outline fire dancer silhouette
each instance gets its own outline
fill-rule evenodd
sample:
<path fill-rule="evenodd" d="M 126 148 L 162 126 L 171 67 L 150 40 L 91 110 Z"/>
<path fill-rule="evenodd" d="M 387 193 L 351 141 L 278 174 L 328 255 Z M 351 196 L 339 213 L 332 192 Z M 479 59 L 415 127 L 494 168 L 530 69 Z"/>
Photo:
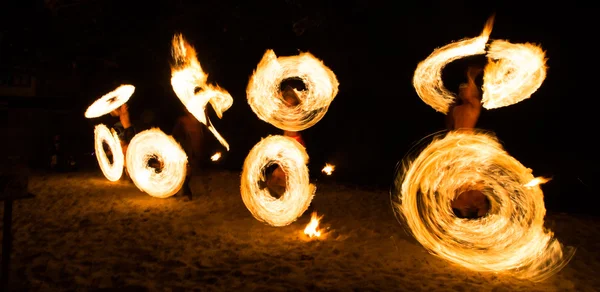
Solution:
<path fill-rule="evenodd" d="M 468 131 L 472 131 L 475 127 L 481 112 L 482 105 L 481 102 L 481 92 L 476 83 L 476 79 L 483 71 L 482 67 L 469 66 L 467 70 L 467 82 L 460 84 L 458 96 L 459 100 L 451 107 L 447 116 L 447 126 L 449 130 Z M 490 202 L 486 195 L 482 193 L 480 189 L 470 189 L 461 193 L 452 201 L 451 206 L 456 216 L 460 218 L 464 218 L 473 219 L 485 216 L 490 211 Z"/>
<path fill-rule="evenodd" d="M 271 173 L 267 175 L 267 179 L 266 184 L 272 196 L 278 198 L 282 196 L 285 191 L 286 185 L 286 177 L 285 173 L 281 167 L 277 166 Z M 300 105 L 300 100 L 297 95 L 293 87 L 288 84 L 281 92 L 282 98 L 285 103 L 288 107 L 292 107 Z M 284 130 L 284 136 L 290 137 L 298 142 L 303 146 L 306 146 L 304 141 L 300 132 Z"/>

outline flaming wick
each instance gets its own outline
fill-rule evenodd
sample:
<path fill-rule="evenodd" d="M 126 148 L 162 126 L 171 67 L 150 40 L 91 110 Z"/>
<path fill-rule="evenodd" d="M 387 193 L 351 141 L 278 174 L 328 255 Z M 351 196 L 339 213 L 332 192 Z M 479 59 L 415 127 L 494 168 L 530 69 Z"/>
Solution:
<path fill-rule="evenodd" d="M 221 154 L 220 152 L 216 152 L 215 154 L 211 156 L 211 160 L 213 161 L 217 161 L 221 158 Z"/>
<path fill-rule="evenodd" d="M 323 169 L 322 168 L 322 172 L 326 174 L 327 175 L 331 175 L 335 168 L 335 166 L 327 163 Z"/>

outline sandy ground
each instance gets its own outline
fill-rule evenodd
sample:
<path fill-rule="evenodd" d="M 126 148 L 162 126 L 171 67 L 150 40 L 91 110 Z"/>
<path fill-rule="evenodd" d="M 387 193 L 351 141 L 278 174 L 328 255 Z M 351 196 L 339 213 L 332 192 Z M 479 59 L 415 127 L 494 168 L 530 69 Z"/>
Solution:
<path fill-rule="evenodd" d="M 309 240 L 302 231 L 311 218 L 308 211 L 294 223 L 285 227 L 271 227 L 256 220 L 245 207 L 239 193 L 239 173 L 216 171 L 195 179 L 192 187 L 197 192 L 204 192 L 191 200 L 181 197 L 158 199 L 141 192 L 130 181 L 108 182 L 99 171 L 66 174 L 37 174 L 30 177 L 29 189 L 37 198 L 15 202 L 13 227 L 14 233 L 11 274 L 11 286 L 18 291 L 36 291 L 93 290 L 107 288 L 122 288 L 126 291 L 421 291 L 595 291 L 600 284 L 597 272 L 600 268 L 600 219 L 562 214 L 548 214 L 547 221 L 562 243 L 578 247 L 577 253 L 567 267 L 545 282 L 535 283 L 515 279 L 507 275 L 473 272 L 449 263 L 428 253 L 408 235 L 394 217 L 387 191 L 359 189 L 332 183 L 319 183 L 312 209 L 323 215 L 322 226 L 328 229 L 324 239 Z"/>

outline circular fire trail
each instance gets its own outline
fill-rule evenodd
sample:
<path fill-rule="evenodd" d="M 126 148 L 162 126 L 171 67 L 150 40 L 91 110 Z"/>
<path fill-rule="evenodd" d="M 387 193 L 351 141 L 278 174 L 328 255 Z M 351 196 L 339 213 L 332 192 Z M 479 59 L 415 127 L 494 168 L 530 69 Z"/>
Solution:
<path fill-rule="evenodd" d="M 444 85 L 442 79 L 442 69 L 448 64 L 456 60 L 469 56 L 486 54 L 488 62 L 484 70 L 484 78 L 482 104 L 483 108 L 492 109 L 512 105 L 529 98 L 541 85 L 546 77 L 546 65 L 545 52 L 538 46 L 529 43 L 521 44 L 513 44 L 507 41 L 499 40 L 494 40 L 491 44 L 487 45 L 492 30 L 494 18 L 492 16 L 487 22 L 480 36 L 466 39 L 451 43 L 435 50 L 424 60 L 418 64 L 413 77 L 413 85 L 419 97 L 436 111 L 447 114 L 450 107 L 457 98 L 456 94 L 448 90 Z"/>
<path fill-rule="evenodd" d="M 106 178 L 110 181 L 118 181 L 122 175 L 124 167 L 124 155 L 118 135 L 114 130 L 109 130 L 104 124 L 100 124 L 95 127 L 95 154 L 101 169 Z M 106 154 L 103 143 L 107 144 L 112 154 L 112 165 Z"/>
<path fill-rule="evenodd" d="M 574 250 L 566 249 L 554 238 L 552 233 L 544 229 L 545 209 L 542 190 L 539 185 L 543 180 L 534 178 L 531 171 L 506 152 L 496 138 L 488 134 L 480 132 L 471 133 L 450 132 L 444 137 L 437 136 L 414 160 L 404 162 L 404 168 L 398 170 L 392 195 L 394 209 L 416 239 L 433 254 L 452 262 L 476 271 L 509 272 L 518 277 L 536 281 L 545 279 L 564 267 L 573 255 Z M 458 218 L 452 211 L 451 202 L 467 190 L 479 190 L 490 200 L 491 208 L 486 216 L 473 220 Z"/>
<path fill-rule="evenodd" d="M 106 94 L 89 106 L 85 113 L 85 118 L 94 118 L 102 116 L 109 113 L 114 110 L 126 103 L 134 92 L 136 88 L 132 85 L 122 85 L 112 91 Z"/>
<path fill-rule="evenodd" d="M 304 130 L 312 126 L 322 119 L 331 103 L 337 94 L 339 84 L 334 73 L 318 59 L 308 52 L 293 56 L 277 57 L 273 50 L 267 50 L 249 81 L 247 89 L 248 104 L 260 119 L 271 124 L 280 129 L 291 131 L 299 131 Z M 306 86 L 306 90 L 296 92 L 300 101 L 299 105 L 292 107 L 287 106 L 279 95 L 279 87 L 282 81 L 294 77 L 300 78 Z"/>
<path fill-rule="evenodd" d="M 490 60 L 484 69 L 484 78 L 482 104 L 485 109 L 492 109 L 512 105 L 530 97 L 542 84 L 546 77 L 546 61 L 544 51 L 539 47 L 535 45 L 527 43 L 523 44 L 513 44 L 509 42 L 501 40 L 495 40 L 490 45 L 487 52 L 487 57 Z"/>
<path fill-rule="evenodd" d="M 309 183 L 309 177 L 307 165 L 308 156 L 303 146 L 295 140 L 286 136 L 275 135 L 263 139 L 252 148 L 244 163 L 241 179 L 241 191 L 243 202 L 256 219 L 273 226 L 285 226 L 295 221 L 309 206 L 313 198 L 316 188 Z M 261 188 L 260 182 L 266 180 L 264 169 L 276 163 L 281 167 L 287 178 L 285 193 L 278 199 L 273 197 L 267 188 Z"/>
<path fill-rule="evenodd" d="M 135 184 L 141 191 L 145 192 L 154 197 L 161 198 L 167 198 L 177 193 L 184 183 L 187 169 L 187 157 L 184 151 L 178 143 L 172 137 L 167 135 L 157 128 L 153 128 L 139 133 L 132 139 L 128 147 L 126 155 L 126 166 L 130 176 Z M 161 165 L 160 169 L 150 166 L 150 160 L 154 160 Z"/>

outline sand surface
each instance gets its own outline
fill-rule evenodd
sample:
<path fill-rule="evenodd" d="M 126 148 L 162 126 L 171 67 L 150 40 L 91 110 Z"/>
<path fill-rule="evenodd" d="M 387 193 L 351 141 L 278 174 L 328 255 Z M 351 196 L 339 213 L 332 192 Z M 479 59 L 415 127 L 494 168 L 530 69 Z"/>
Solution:
<path fill-rule="evenodd" d="M 600 270 L 600 222 L 598 218 L 559 214 L 547 214 L 547 225 L 563 243 L 577 247 L 577 252 L 567 267 L 546 281 L 538 283 L 515 279 L 509 275 L 474 272 L 447 262 L 428 253 L 406 233 L 393 214 L 388 194 L 385 190 L 363 189 L 335 184 L 332 179 L 317 184 L 317 192 L 311 208 L 292 224 L 284 227 L 272 227 L 255 220 L 242 202 L 239 190 L 240 172 L 212 171 L 194 179 L 192 187 L 197 194 L 193 201 L 183 197 L 158 199 L 141 192 L 129 181 L 108 182 L 99 170 L 65 174 L 32 174 L 28 188 L 37 198 L 15 202 L 13 213 L 13 245 L 11 275 L 11 286 L 18 291 L 37 291 L 92 290 L 106 288 L 123 288 L 127 291 L 430 291 L 595 291 L 600 285 L 598 274 Z M 312 209 L 325 216 L 320 223 L 327 233 L 323 238 L 312 240 L 302 233 L 308 223 Z"/>

